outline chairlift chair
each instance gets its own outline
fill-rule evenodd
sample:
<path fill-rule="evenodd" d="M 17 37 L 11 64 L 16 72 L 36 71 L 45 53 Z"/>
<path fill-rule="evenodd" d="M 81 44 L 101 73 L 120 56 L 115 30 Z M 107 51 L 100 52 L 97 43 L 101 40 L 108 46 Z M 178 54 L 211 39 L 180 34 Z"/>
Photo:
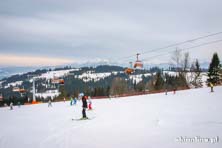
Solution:
<path fill-rule="evenodd" d="M 27 91 L 25 90 L 27 89 L 17 87 L 14 87 L 12 91 L 15 92 L 21 93 L 20 94 L 22 98 Z"/>
<path fill-rule="evenodd" d="M 64 79 L 54 78 L 54 80 L 53 78 L 51 82 L 54 84 L 57 84 L 64 85 Z"/>
<path fill-rule="evenodd" d="M 137 53 L 137 59 L 134 64 L 133 69 L 132 66 L 132 62 L 130 62 L 130 67 L 126 69 L 125 70 L 126 75 L 127 74 L 131 74 L 137 69 L 142 69 L 143 68 L 143 64 L 142 61 L 139 60 L 139 55 L 141 54 Z"/>
<path fill-rule="evenodd" d="M 134 65 L 134 68 L 137 69 L 142 69 L 143 68 L 143 64 L 142 61 L 139 60 L 139 55 L 141 54 L 137 53 L 137 59 Z"/>
<path fill-rule="evenodd" d="M 126 70 L 125 68 L 125 73 L 130 75 L 131 74 L 135 71 L 134 70 L 132 67 L 132 62 L 128 62 L 130 63 L 130 68 L 129 66 Z"/>

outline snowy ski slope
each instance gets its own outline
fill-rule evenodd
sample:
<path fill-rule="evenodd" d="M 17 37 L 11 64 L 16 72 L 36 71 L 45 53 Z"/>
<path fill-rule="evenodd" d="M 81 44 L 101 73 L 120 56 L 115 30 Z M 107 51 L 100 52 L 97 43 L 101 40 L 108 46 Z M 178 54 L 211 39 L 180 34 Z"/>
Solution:
<path fill-rule="evenodd" d="M 87 111 L 87 115 L 92 120 L 72 121 L 72 118 L 77 119 L 81 117 L 81 102 L 78 102 L 76 106 L 70 106 L 68 101 L 66 102 L 52 103 L 53 107 L 49 107 L 45 104 L 32 105 L 19 108 L 15 106 L 13 111 L 8 108 L 0 108 L 0 148 L 190 148 L 206 148 L 210 147 L 217 148 L 222 148 L 221 140 L 222 136 L 222 87 L 215 87 L 215 92 L 210 94 L 210 88 L 192 89 L 193 90 L 178 91 L 175 95 L 171 92 L 166 97 L 165 93 L 122 98 L 93 100 L 93 111 Z M 199 138 L 212 138 L 212 142 L 189 142 L 179 141 L 180 137 L 185 138 L 201 137 Z M 220 138 L 218 142 L 214 140 L 217 136 Z"/>

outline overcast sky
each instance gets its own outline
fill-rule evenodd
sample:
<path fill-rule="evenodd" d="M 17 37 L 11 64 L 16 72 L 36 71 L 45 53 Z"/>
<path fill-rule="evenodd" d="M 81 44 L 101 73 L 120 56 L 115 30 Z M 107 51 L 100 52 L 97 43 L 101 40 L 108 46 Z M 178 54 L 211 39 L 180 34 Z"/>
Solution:
<path fill-rule="evenodd" d="M 0 0 L 0 65 L 25 65 L 54 65 L 70 63 L 79 63 L 87 61 L 91 61 L 128 62 L 136 59 L 122 59 L 135 53 L 148 52 L 147 54 L 142 54 L 140 59 L 145 59 L 150 63 L 165 63 L 170 61 L 170 55 L 165 55 L 161 57 L 148 60 L 151 57 L 166 52 L 175 51 L 175 47 L 154 52 L 149 53 L 150 50 L 205 35 L 222 31 L 222 0 L 126 0 Z M 197 58 L 201 61 L 208 61 L 211 59 L 213 52 L 217 52 L 222 60 L 222 42 L 189 50 L 192 59 Z M 200 44 L 211 41 L 222 39 L 222 34 L 212 37 L 177 47 L 184 48 Z"/>

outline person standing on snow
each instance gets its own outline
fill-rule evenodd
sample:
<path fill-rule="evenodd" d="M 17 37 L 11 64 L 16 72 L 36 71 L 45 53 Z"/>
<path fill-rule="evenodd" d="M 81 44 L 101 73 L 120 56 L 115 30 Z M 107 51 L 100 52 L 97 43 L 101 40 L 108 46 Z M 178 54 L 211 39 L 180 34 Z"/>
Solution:
<path fill-rule="evenodd" d="M 51 97 L 48 102 L 48 107 L 52 107 L 52 104 Z"/>
<path fill-rule="evenodd" d="M 13 110 L 13 103 L 11 101 L 10 106 L 10 110 Z"/>
<path fill-rule="evenodd" d="M 165 95 L 167 95 L 168 91 L 166 87 L 165 90 Z"/>
<path fill-rule="evenodd" d="M 210 81 L 211 92 L 214 92 L 213 88 L 214 86 Z"/>
<path fill-rule="evenodd" d="M 70 97 L 70 104 L 72 107 L 73 103 L 73 99 L 74 98 Z"/>
<path fill-rule="evenodd" d="M 28 97 L 28 103 L 29 103 L 31 99 Z"/>
<path fill-rule="evenodd" d="M 77 101 L 76 97 L 74 97 L 73 102 L 74 105 L 76 105 Z"/>
<path fill-rule="evenodd" d="M 19 108 L 20 108 L 21 104 L 19 101 L 18 103 L 17 103 Z"/>
<path fill-rule="evenodd" d="M 82 119 L 88 119 L 88 117 L 86 116 L 87 102 L 87 98 L 88 97 L 84 96 L 82 98 L 82 109 L 83 107 L 82 112 Z"/>
<path fill-rule="evenodd" d="M 92 110 L 92 103 L 90 95 L 88 98 L 88 104 L 89 102 L 88 109 L 91 110 Z"/>
<path fill-rule="evenodd" d="M 65 104 L 66 98 L 64 97 L 63 99 Z"/>
<path fill-rule="evenodd" d="M 173 94 L 176 94 L 176 88 L 173 89 Z"/>

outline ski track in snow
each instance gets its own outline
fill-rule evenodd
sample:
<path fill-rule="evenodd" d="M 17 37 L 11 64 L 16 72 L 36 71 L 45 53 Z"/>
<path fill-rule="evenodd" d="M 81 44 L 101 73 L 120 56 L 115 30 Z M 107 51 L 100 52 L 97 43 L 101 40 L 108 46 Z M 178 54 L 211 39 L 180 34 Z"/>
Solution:
<path fill-rule="evenodd" d="M 70 117 L 65 118 L 65 121 L 61 119 L 56 120 L 54 123 L 55 124 L 59 126 L 55 127 L 54 127 L 49 130 L 51 130 L 53 134 L 48 136 L 42 141 L 41 140 L 39 148 L 44 148 L 47 143 L 51 143 L 54 142 L 60 147 L 64 148 L 68 148 L 70 147 L 69 143 L 70 139 L 68 138 L 71 133 L 75 133 L 75 129 L 82 128 L 87 125 L 90 124 L 90 120 L 74 121 L 72 121 L 73 116 L 68 116 Z M 89 112 L 87 112 L 89 118 L 90 117 L 91 119 L 95 119 L 94 118 L 90 112 L 93 112 L 91 111 Z M 67 126 L 70 127 L 64 130 L 63 129 L 64 126 Z M 73 117 L 76 118 L 80 118 L 78 117 Z M 64 143 L 65 145 L 62 144 Z M 78 136 L 77 134 L 76 136 Z M 75 109 L 75 106 L 74 107 Z M 50 126 L 51 128 L 51 125 Z"/>

